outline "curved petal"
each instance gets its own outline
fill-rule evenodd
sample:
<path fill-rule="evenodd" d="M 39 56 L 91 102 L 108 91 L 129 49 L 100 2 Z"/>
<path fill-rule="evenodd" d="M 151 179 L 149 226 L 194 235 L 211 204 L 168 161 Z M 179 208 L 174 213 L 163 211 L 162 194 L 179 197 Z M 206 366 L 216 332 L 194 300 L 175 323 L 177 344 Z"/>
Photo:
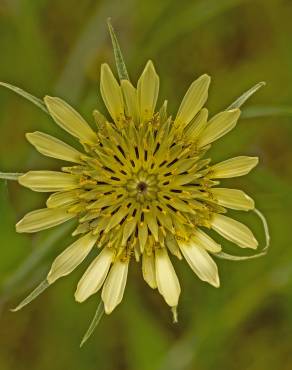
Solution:
<path fill-rule="evenodd" d="M 214 179 L 215 178 L 229 178 L 242 176 L 247 174 L 257 165 L 259 160 L 258 157 L 238 156 L 239 157 L 234 157 L 214 165 L 210 169 L 210 177 Z"/>
<path fill-rule="evenodd" d="M 139 108 L 141 116 L 141 121 L 146 121 L 152 118 L 155 108 L 158 96 L 159 90 L 159 77 L 156 72 L 152 61 L 148 61 L 139 79 L 137 87 L 138 99 Z"/>
<path fill-rule="evenodd" d="M 189 124 L 185 129 L 184 134 L 187 140 L 192 141 L 196 141 L 201 132 L 204 130 L 207 124 L 208 114 L 208 110 L 204 107 Z"/>
<path fill-rule="evenodd" d="M 115 122 L 118 123 L 124 116 L 124 106 L 122 94 L 121 89 L 110 68 L 106 63 L 101 66 L 101 74 L 100 89 L 102 97 L 108 111 Z"/>
<path fill-rule="evenodd" d="M 93 235 L 92 232 L 90 232 L 84 236 L 80 238 L 63 251 L 54 261 L 48 274 L 47 279 L 50 285 L 58 279 L 69 274 L 84 260 L 91 250 L 96 242 L 98 236 Z"/>
<path fill-rule="evenodd" d="M 57 192 L 50 195 L 46 202 L 46 204 L 48 208 L 52 208 L 63 207 L 71 205 L 80 201 L 79 197 L 80 191 L 76 190 L 73 190 L 69 191 Z"/>
<path fill-rule="evenodd" d="M 23 217 L 16 225 L 16 231 L 19 233 L 27 232 L 25 233 L 32 233 L 36 232 L 56 226 L 74 217 L 76 215 L 68 213 L 66 209 L 55 208 L 55 209 L 44 208 L 30 212 Z"/>
<path fill-rule="evenodd" d="M 81 302 L 85 301 L 87 298 L 97 292 L 102 286 L 105 280 L 114 257 L 114 250 L 109 248 L 105 247 L 93 261 L 83 275 L 79 282 L 75 293 L 75 297 L 76 301 Z"/>
<path fill-rule="evenodd" d="M 155 263 L 156 279 L 159 293 L 162 295 L 166 302 L 170 307 L 177 307 L 179 298 L 181 291 L 180 284 L 172 264 L 167 253 L 166 248 L 160 248 L 155 251 Z"/>
<path fill-rule="evenodd" d="M 205 129 L 201 134 L 198 141 L 198 147 L 202 147 L 207 145 L 218 139 L 227 133 L 234 128 L 240 115 L 241 111 L 238 109 L 233 109 L 235 110 L 225 111 L 218 114 L 211 119 Z"/>
<path fill-rule="evenodd" d="M 198 245 L 193 242 L 185 243 L 187 242 L 178 241 L 181 251 L 184 257 L 191 268 L 197 275 L 200 279 L 209 283 L 215 287 L 219 287 L 220 283 L 219 278 L 217 266 L 206 250 L 202 248 Z"/>
<path fill-rule="evenodd" d="M 204 74 L 192 83 L 185 95 L 179 108 L 175 121 L 175 126 L 184 128 L 195 116 L 203 106 L 207 100 L 208 94 L 208 90 L 211 80 L 209 75 Z"/>
<path fill-rule="evenodd" d="M 211 227 L 217 232 L 225 238 L 243 248 L 247 248 L 256 249 L 258 245 L 257 241 L 253 234 L 248 227 L 241 223 L 233 219 L 223 215 L 219 214 L 214 214 L 211 224 Z"/>
<path fill-rule="evenodd" d="M 33 133 L 27 133 L 26 136 L 27 140 L 42 154 L 46 156 L 55 158 L 70 162 L 81 163 L 81 153 L 72 147 L 58 139 L 54 137 L 44 133 L 40 132 L 35 132 Z"/>
<path fill-rule="evenodd" d="M 246 211 L 254 209 L 255 205 L 253 199 L 246 194 L 242 191 L 237 189 L 219 188 L 212 188 L 211 192 L 215 197 L 219 205 L 229 208 L 237 210 L 241 210 Z"/>
<path fill-rule="evenodd" d="M 61 99 L 56 97 L 45 96 L 44 101 L 48 109 L 50 114 L 57 124 L 72 135 L 80 140 L 85 143 L 97 143 L 97 137 L 95 133 L 88 124 L 81 116 L 78 112 L 74 110 L 71 106 Z"/>
<path fill-rule="evenodd" d="M 129 260 L 123 261 L 117 260 L 113 265 L 105 282 L 103 287 L 102 294 L 102 299 L 104 303 L 105 309 L 106 314 L 110 314 L 122 300 L 126 284 L 128 271 Z"/>
<path fill-rule="evenodd" d="M 136 90 L 130 82 L 130 81 L 126 80 L 122 80 L 121 83 L 121 87 L 125 103 L 126 111 L 128 117 L 131 117 L 136 124 L 139 123 L 139 110 L 137 92 Z"/>
<path fill-rule="evenodd" d="M 191 237 L 194 242 L 200 246 L 208 251 L 213 253 L 217 253 L 221 251 L 221 245 L 220 245 L 216 242 L 208 235 L 200 229 L 198 228 L 197 228 L 193 236 Z"/>
<path fill-rule="evenodd" d="M 149 255 L 146 253 L 143 254 L 142 263 L 142 271 L 144 280 L 146 281 L 149 286 L 153 289 L 157 288 L 157 285 L 155 273 L 155 263 L 154 256 L 153 254 Z"/>
<path fill-rule="evenodd" d="M 19 176 L 18 181 L 21 185 L 29 188 L 34 191 L 41 192 L 55 192 L 60 191 L 71 190 L 79 187 L 79 177 L 77 176 L 66 173 L 55 171 L 30 171 L 25 174 L 21 176 Z"/>

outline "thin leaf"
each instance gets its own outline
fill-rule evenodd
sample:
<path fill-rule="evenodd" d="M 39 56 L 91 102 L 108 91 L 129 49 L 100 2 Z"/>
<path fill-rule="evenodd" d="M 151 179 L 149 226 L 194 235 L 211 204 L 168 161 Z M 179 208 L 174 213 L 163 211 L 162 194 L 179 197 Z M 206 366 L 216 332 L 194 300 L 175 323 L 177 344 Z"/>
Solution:
<path fill-rule="evenodd" d="M 91 322 L 91 323 L 80 344 L 80 347 L 82 347 L 85 343 L 91 336 L 99 323 L 103 315 L 104 311 L 104 306 L 102 301 L 101 301 L 98 306 L 93 319 Z"/>
<path fill-rule="evenodd" d="M 268 226 L 267 221 L 265 217 L 258 209 L 254 209 L 253 211 L 260 219 L 263 225 L 265 237 L 265 245 L 262 249 L 261 252 L 248 256 L 237 256 L 228 254 L 223 252 L 215 253 L 214 256 L 215 256 L 222 259 L 236 261 L 241 261 L 253 259 L 261 257 L 266 255 L 268 251 L 270 244 L 270 235 Z"/>
<path fill-rule="evenodd" d="M 22 173 L 8 173 L 0 172 L 0 179 L 11 180 L 18 180 L 18 177 L 24 174 Z"/>
<path fill-rule="evenodd" d="M 7 88 L 19 95 L 28 100 L 37 106 L 41 109 L 48 114 L 50 114 L 49 113 L 43 101 L 18 87 L 12 85 L 8 83 L 0 82 L 0 86 L 2 86 Z"/>
<path fill-rule="evenodd" d="M 49 284 L 47 280 L 46 279 L 40 283 L 23 301 L 21 301 L 19 305 L 10 311 L 15 312 L 20 310 L 31 302 L 39 296 L 42 292 L 48 288 L 50 284 Z"/>
<path fill-rule="evenodd" d="M 247 91 L 245 92 L 229 106 L 226 110 L 229 110 L 239 108 L 258 90 L 262 87 L 266 85 L 266 83 L 264 82 L 260 82 L 254 86 Z"/>
<path fill-rule="evenodd" d="M 123 80 L 129 80 L 129 78 L 127 70 L 122 53 L 116 36 L 113 28 L 111 24 L 110 18 L 108 18 L 107 22 L 110 35 L 112 43 L 114 54 L 116 66 L 118 73 L 118 74 L 120 81 Z"/>

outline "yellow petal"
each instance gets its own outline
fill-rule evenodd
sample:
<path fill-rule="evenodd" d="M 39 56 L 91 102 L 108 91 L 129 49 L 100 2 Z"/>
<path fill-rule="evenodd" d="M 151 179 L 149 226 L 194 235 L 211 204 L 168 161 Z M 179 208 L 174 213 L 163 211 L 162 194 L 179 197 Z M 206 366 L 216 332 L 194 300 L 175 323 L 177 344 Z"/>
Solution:
<path fill-rule="evenodd" d="M 210 178 L 229 178 L 241 176 L 248 174 L 258 163 L 258 157 L 238 156 L 239 157 L 234 157 L 219 163 L 212 166 L 210 170 Z"/>
<path fill-rule="evenodd" d="M 72 135 L 77 138 L 82 142 L 91 144 L 97 142 L 97 137 L 94 131 L 90 127 L 86 121 L 82 118 L 80 114 L 64 101 L 62 99 L 55 97 L 45 96 L 44 101 L 48 109 L 50 114 L 57 124 Z"/>
<path fill-rule="evenodd" d="M 217 232 L 225 238 L 243 248 L 247 248 L 256 249 L 258 245 L 258 242 L 249 228 L 243 224 L 233 219 L 223 215 L 219 214 L 214 214 L 211 224 L 211 227 Z"/>
<path fill-rule="evenodd" d="M 242 210 L 247 211 L 253 209 L 254 209 L 254 203 L 253 199 L 243 192 L 243 191 L 235 189 L 219 188 L 212 188 L 212 193 L 217 201 L 220 206 L 221 204 L 224 208 L 225 207 L 237 210 Z"/>
<path fill-rule="evenodd" d="M 208 114 L 208 110 L 204 107 L 197 115 L 189 124 L 185 129 L 184 136 L 187 140 L 192 141 L 196 141 L 201 132 L 203 131 L 207 124 Z"/>
<path fill-rule="evenodd" d="M 126 220 L 124 224 L 122 241 L 121 242 L 121 246 L 126 246 L 127 242 L 130 237 L 134 232 L 136 228 L 137 220 L 135 217 L 129 220 Z"/>
<path fill-rule="evenodd" d="M 138 236 L 141 252 L 142 253 L 143 253 L 148 237 L 148 228 L 146 222 L 143 222 L 143 223 L 139 225 L 138 230 Z"/>
<path fill-rule="evenodd" d="M 55 158 L 71 162 L 78 163 L 82 162 L 80 158 L 82 154 L 67 144 L 56 138 L 41 132 L 35 132 L 33 133 L 27 133 L 26 136 L 27 140 L 42 154 L 46 156 Z"/>
<path fill-rule="evenodd" d="M 97 239 L 97 236 L 95 236 L 90 232 L 84 236 L 80 238 L 63 251 L 54 261 L 48 274 L 47 279 L 50 285 L 58 279 L 71 273 L 86 257 L 89 253 L 93 247 Z"/>
<path fill-rule="evenodd" d="M 63 207 L 74 204 L 75 203 L 79 201 L 79 191 L 77 190 L 72 190 L 70 191 L 58 192 L 51 195 L 49 197 L 46 202 L 47 207 L 50 208 Z"/>
<path fill-rule="evenodd" d="M 89 266 L 82 277 L 79 282 L 75 293 L 75 297 L 76 301 L 81 302 L 85 301 L 87 298 L 97 292 L 102 286 L 105 280 L 114 257 L 114 250 L 109 248 L 105 247 Z"/>
<path fill-rule="evenodd" d="M 208 90 L 210 83 L 210 78 L 206 73 L 192 83 L 185 95 L 179 108 L 175 121 L 175 125 L 178 127 L 185 127 L 195 116 L 203 106 L 207 100 L 208 94 Z"/>
<path fill-rule="evenodd" d="M 159 292 L 163 297 L 168 305 L 171 307 L 177 307 L 179 298 L 181 291 L 179 281 L 176 274 L 167 252 L 165 248 L 155 250 L 155 259 L 156 279 Z"/>
<path fill-rule="evenodd" d="M 106 314 L 110 314 L 122 300 L 126 284 L 128 271 L 128 267 L 129 261 L 123 261 L 117 260 L 113 265 L 105 282 L 103 287 L 102 294 L 102 301 L 103 299 Z"/>
<path fill-rule="evenodd" d="M 79 177 L 69 174 L 61 172 L 53 171 L 30 171 L 25 174 L 19 177 L 18 181 L 21 185 L 29 188 L 32 190 L 39 192 L 54 192 L 59 191 L 70 190 L 79 187 Z"/>
<path fill-rule="evenodd" d="M 159 77 L 156 72 L 152 61 L 148 61 L 144 69 L 138 82 L 137 88 L 139 107 L 141 117 L 141 121 L 146 121 L 152 118 L 155 108 L 158 96 L 159 90 Z"/>
<path fill-rule="evenodd" d="M 153 254 L 149 255 L 146 253 L 143 254 L 142 265 L 142 271 L 144 280 L 145 280 L 150 287 L 154 289 L 157 288 L 157 285 L 155 273 L 155 265 L 154 256 Z"/>
<path fill-rule="evenodd" d="M 45 208 L 43 209 L 35 210 L 25 215 L 16 225 L 16 231 L 20 233 L 26 232 L 29 233 L 37 232 L 60 224 L 74 217 L 74 215 L 68 213 L 66 209 L 58 209 L 60 208 L 52 209 Z"/>
<path fill-rule="evenodd" d="M 121 89 L 110 68 L 106 63 L 101 66 L 101 74 L 100 89 L 103 100 L 106 106 L 108 111 L 115 122 L 118 123 L 124 116 L 124 106 L 122 94 Z"/>
<path fill-rule="evenodd" d="M 156 216 L 154 212 L 146 212 L 144 213 L 145 221 L 147 224 L 148 228 L 154 237 L 155 241 L 159 242 L 158 241 L 158 225 Z"/>
<path fill-rule="evenodd" d="M 218 139 L 227 133 L 234 128 L 241 113 L 239 109 L 233 109 L 235 110 L 225 111 L 218 114 L 211 119 L 205 129 L 201 134 L 198 141 L 198 147 L 202 147 L 207 145 Z"/>
<path fill-rule="evenodd" d="M 139 123 L 139 110 L 137 92 L 136 90 L 130 82 L 130 81 L 126 80 L 122 80 L 121 83 L 121 87 L 125 103 L 126 112 L 127 116 L 132 118 L 135 123 Z"/>
<path fill-rule="evenodd" d="M 182 241 L 178 241 L 181 251 L 184 257 L 191 268 L 197 275 L 201 280 L 209 283 L 215 287 L 219 287 L 220 283 L 219 278 L 217 266 L 216 264 L 204 248 L 202 248 L 198 245 L 191 241 L 187 243 Z"/>
<path fill-rule="evenodd" d="M 216 242 L 208 235 L 200 229 L 198 228 L 197 228 L 194 234 L 191 238 L 194 242 L 196 244 L 200 246 L 208 251 L 213 253 L 217 253 L 221 251 L 221 246 Z"/>

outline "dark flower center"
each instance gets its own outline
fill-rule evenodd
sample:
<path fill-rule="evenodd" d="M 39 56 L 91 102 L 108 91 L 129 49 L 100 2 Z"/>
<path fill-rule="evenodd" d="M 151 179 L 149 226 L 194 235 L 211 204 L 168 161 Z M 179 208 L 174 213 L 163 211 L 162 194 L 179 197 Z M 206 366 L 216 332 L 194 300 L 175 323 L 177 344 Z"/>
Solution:
<path fill-rule="evenodd" d="M 138 183 L 137 186 L 137 190 L 141 193 L 145 193 L 147 190 L 148 185 L 144 182 L 142 181 Z"/>

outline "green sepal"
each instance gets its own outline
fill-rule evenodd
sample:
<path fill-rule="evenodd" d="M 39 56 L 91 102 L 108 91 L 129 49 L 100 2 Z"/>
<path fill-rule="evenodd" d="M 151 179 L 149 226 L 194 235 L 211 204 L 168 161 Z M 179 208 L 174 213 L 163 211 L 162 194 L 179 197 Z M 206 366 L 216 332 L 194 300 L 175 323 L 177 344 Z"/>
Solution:
<path fill-rule="evenodd" d="M 270 246 L 270 237 L 268 225 L 265 216 L 257 209 L 253 209 L 253 212 L 259 217 L 262 222 L 264 230 L 265 236 L 265 245 L 262 249 L 261 252 L 248 256 L 237 256 L 225 253 L 225 252 L 214 253 L 213 255 L 221 259 L 236 261 L 241 261 L 253 259 L 261 257 L 266 255 Z"/>
<path fill-rule="evenodd" d="M 123 80 L 129 80 L 129 76 L 127 70 L 122 53 L 115 33 L 113 27 L 112 27 L 110 18 L 108 18 L 107 22 L 110 35 L 112 43 L 114 54 L 116 66 L 118 73 L 118 74 L 120 81 Z"/>
<path fill-rule="evenodd" d="M 13 309 L 10 310 L 13 312 L 15 312 L 20 310 L 31 302 L 35 299 L 51 285 L 49 283 L 46 278 L 45 280 L 40 283 L 23 301 L 21 301 L 19 305 Z"/>
<path fill-rule="evenodd" d="M 49 114 L 48 110 L 47 110 L 46 106 L 42 100 L 34 96 L 20 88 L 15 86 L 8 83 L 0 82 L 0 86 L 6 87 L 7 88 L 26 99 L 31 102 L 37 106 L 41 109 L 48 114 Z"/>
<path fill-rule="evenodd" d="M 81 342 L 80 344 L 80 348 L 82 347 L 91 336 L 99 323 L 104 313 L 104 306 L 102 300 L 98 305 L 97 309 L 93 318 L 88 329 L 83 337 Z"/>
<path fill-rule="evenodd" d="M 0 179 L 9 180 L 15 180 L 17 181 L 19 176 L 21 176 L 24 174 L 22 173 L 8 173 L 0 172 Z"/>
<path fill-rule="evenodd" d="M 230 105 L 228 107 L 226 110 L 230 110 L 234 109 L 239 108 L 258 90 L 262 87 L 266 85 L 266 83 L 264 82 L 260 82 L 254 86 L 247 91 L 245 92 L 237 99 Z"/>

